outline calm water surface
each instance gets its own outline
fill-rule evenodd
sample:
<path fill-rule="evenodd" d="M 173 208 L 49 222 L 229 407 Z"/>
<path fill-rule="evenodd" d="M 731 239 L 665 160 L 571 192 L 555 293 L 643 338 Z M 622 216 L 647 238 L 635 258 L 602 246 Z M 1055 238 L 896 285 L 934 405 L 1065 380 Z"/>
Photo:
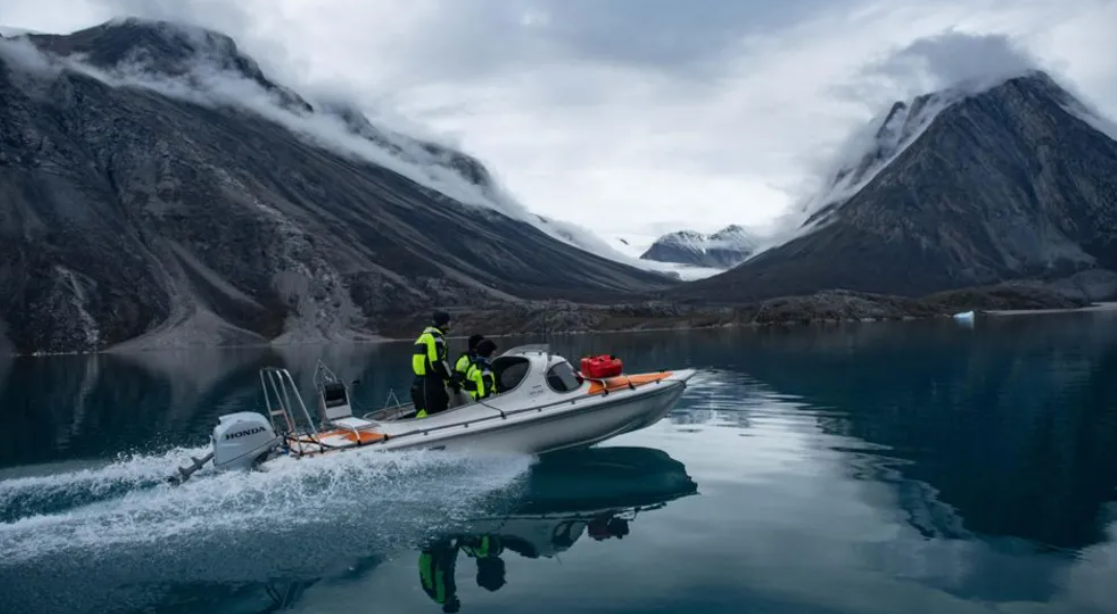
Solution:
<path fill-rule="evenodd" d="M 646 430 L 542 463 L 518 456 L 458 456 L 432 451 L 293 462 L 270 474 L 199 476 L 177 490 L 160 483 L 174 467 L 200 451 L 217 414 L 256 408 L 258 368 L 284 364 L 309 385 L 319 357 L 347 379 L 359 379 L 354 399 L 368 411 L 382 406 L 391 387 L 405 393 L 409 347 L 402 345 L 330 349 L 250 350 L 0 361 L 0 612 L 411 613 L 450 611 L 422 590 L 419 569 L 425 555 L 454 570 L 455 585 L 443 599 L 466 612 L 569 612 L 968 613 L 1117 612 L 1117 316 L 1097 313 L 1003 319 L 966 328 L 951 322 L 865 325 L 823 329 L 675 333 L 552 338 L 554 348 L 570 357 L 612 351 L 633 370 L 687 365 L 708 369 L 666 419 Z M 478 544 L 484 535 L 501 547 L 475 557 L 457 545 Z"/>

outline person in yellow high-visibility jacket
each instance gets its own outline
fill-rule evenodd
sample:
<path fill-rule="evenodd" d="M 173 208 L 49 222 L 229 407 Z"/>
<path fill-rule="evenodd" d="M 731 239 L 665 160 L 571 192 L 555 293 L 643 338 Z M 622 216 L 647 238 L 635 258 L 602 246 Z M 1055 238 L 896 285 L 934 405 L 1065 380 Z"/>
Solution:
<path fill-rule="evenodd" d="M 460 381 L 464 381 L 469 368 L 476 355 L 476 346 L 485 338 L 479 334 L 475 334 L 469 337 L 468 342 L 467 350 L 460 355 L 454 367 L 455 375 Z"/>
<path fill-rule="evenodd" d="M 490 360 L 497 347 L 491 339 L 483 339 L 477 346 L 475 356 L 467 371 L 463 387 L 475 401 L 480 400 L 496 393 L 496 383 Z"/>
<path fill-rule="evenodd" d="M 415 418 L 424 418 L 431 414 L 443 411 L 449 406 L 449 396 L 445 388 L 449 386 L 457 393 L 462 387 L 452 375 L 448 359 L 448 348 L 444 334 L 450 330 L 450 315 L 443 311 L 435 311 L 432 317 L 432 325 L 427 327 L 415 342 L 412 360 L 412 367 L 415 378 L 411 388 L 411 397 L 417 411 Z"/>

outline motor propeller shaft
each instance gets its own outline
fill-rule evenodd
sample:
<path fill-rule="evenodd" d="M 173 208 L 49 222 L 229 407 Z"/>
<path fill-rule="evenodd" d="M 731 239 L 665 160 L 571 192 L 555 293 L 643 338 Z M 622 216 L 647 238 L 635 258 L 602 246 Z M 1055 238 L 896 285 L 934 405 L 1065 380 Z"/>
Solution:
<path fill-rule="evenodd" d="M 178 475 L 168 476 L 167 481 L 173 485 L 179 485 L 186 481 L 194 473 L 200 469 L 213 458 L 214 453 L 212 451 L 200 459 L 191 456 L 192 465 L 178 468 Z"/>

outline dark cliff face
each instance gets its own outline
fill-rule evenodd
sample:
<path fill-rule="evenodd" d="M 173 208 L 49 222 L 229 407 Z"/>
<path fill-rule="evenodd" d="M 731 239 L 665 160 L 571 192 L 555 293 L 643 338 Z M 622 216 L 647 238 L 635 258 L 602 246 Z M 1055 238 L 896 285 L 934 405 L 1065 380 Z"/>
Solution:
<path fill-rule="evenodd" d="M 187 25 L 130 18 L 115 21 L 65 35 L 34 34 L 27 37 L 39 48 L 64 57 L 79 57 L 88 65 L 103 69 L 124 68 L 139 69 L 147 73 L 176 78 L 189 82 L 198 66 L 232 72 L 254 83 L 278 98 L 280 105 L 289 110 L 301 113 L 329 113 L 342 119 L 352 132 L 372 141 L 392 154 L 415 161 L 409 146 L 417 146 L 425 156 L 422 162 L 441 165 L 456 171 L 475 185 L 487 186 L 492 182 L 489 173 L 479 161 L 463 153 L 397 133 L 391 134 L 373 125 L 361 112 L 346 101 L 335 100 L 313 104 L 295 92 L 271 80 L 264 74 L 256 61 L 241 52 L 233 39 L 221 33 Z"/>
<path fill-rule="evenodd" d="M 21 352 L 96 350 L 138 337 L 153 346 L 332 338 L 356 331 L 375 333 L 381 319 L 433 308 L 546 298 L 608 301 L 629 294 L 658 290 L 669 280 L 591 254 L 554 239 L 531 225 L 490 210 L 466 206 L 385 168 L 316 146 L 281 126 L 246 111 L 187 103 L 140 88 L 114 87 L 79 72 L 32 73 L 0 57 L 0 345 L 5 338 Z M 217 34 L 166 37 L 168 25 L 129 21 L 64 36 L 32 37 L 42 49 L 82 54 L 105 67 L 123 56 L 148 58 L 173 73 L 184 59 L 174 41 L 216 40 L 236 69 L 304 111 L 311 105 L 272 82 Z M 481 185 L 488 181 L 487 171 L 470 157 L 433 145 L 427 150 Z"/>
<path fill-rule="evenodd" d="M 832 209 L 818 230 L 762 253 L 729 272 L 679 287 L 676 296 L 701 299 L 752 300 L 837 288 L 869 292 L 918 296 L 938 291 L 1023 278 L 1057 278 L 1085 269 L 1117 269 L 1117 143 L 1066 109 L 1079 104 L 1042 72 L 1010 80 L 988 91 L 962 99 L 940 112 L 920 136 L 852 197 Z"/>

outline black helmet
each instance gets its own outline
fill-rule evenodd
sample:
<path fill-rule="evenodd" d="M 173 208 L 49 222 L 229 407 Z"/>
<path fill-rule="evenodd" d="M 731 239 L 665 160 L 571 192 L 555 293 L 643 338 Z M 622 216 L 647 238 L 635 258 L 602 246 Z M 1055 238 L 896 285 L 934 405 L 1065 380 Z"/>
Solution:
<path fill-rule="evenodd" d="M 432 315 L 432 324 L 437 327 L 443 327 L 449 324 L 451 319 L 450 314 L 444 311 L 434 311 Z"/>
<path fill-rule="evenodd" d="M 487 358 L 493 354 L 497 348 L 497 344 L 490 339 L 484 339 L 478 343 L 475 350 L 478 355 Z"/>
<path fill-rule="evenodd" d="M 479 343 L 484 339 L 483 335 L 475 334 L 470 336 L 468 340 L 468 349 L 472 351 L 477 349 Z"/>

